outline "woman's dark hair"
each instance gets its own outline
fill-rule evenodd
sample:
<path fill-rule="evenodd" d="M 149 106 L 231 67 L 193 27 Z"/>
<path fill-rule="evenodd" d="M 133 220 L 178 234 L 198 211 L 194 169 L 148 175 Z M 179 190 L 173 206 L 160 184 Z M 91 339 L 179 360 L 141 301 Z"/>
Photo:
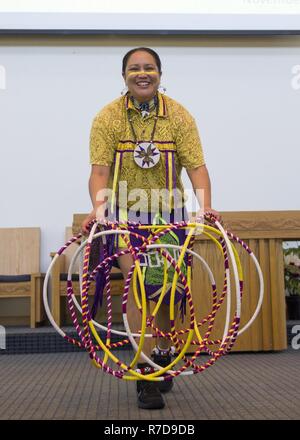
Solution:
<path fill-rule="evenodd" d="M 145 47 L 137 47 L 139 48 L 135 48 L 127 52 L 123 58 L 122 65 L 122 74 L 125 74 L 125 72 L 128 60 L 130 56 L 134 53 L 139 51 L 143 51 L 148 53 L 153 56 L 156 62 L 157 67 L 160 74 L 162 73 L 161 70 L 161 61 L 159 56 L 153 49 Z"/>

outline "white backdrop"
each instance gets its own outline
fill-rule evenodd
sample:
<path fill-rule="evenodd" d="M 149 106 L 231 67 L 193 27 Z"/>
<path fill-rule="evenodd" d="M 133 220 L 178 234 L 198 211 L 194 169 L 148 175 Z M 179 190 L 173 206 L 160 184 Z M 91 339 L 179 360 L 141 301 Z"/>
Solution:
<path fill-rule="evenodd" d="M 225 0 L 184 0 L 166 0 L 162 1 L 156 0 L 147 3 L 136 0 L 100 0 L 47 0 L 0 0 L 0 29 L 35 29 L 112 30 L 125 29 L 129 30 L 144 29 L 150 30 L 157 29 L 181 30 L 185 31 L 196 30 L 300 30 L 300 0 Z"/>
<path fill-rule="evenodd" d="M 121 38 L 105 45 L 90 40 L 93 44 L 55 44 L 49 39 L 44 45 L 28 39 L 28 44 L 0 44 L 0 135 L 1 163 L 0 167 L 1 213 L 0 227 L 40 226 L 42 230 L 42 271 L 49 264 L 49 252 L 56 250 L 63 243 L 65 226 L 71 225 L 73 212 L 88 212 L 91 208 L 88 193 L 89 161 L 89 133 L 93 117 L 102 106 L 119 96 L 123 85 L 121 74 L 121 60 L 126 51 L 135 45 L 124 45 Z M 152 47 L 159 52 L 163 65 L 163 83 L 167 88 L 167 94 L 185 105 L 197 121 L 213 186 L 213 206 L 219 210 L 287 210 L 300 209 L 299 191 L 300 135 L 299 113 L 300 105 L 300 47 L 299 38 L 294 37 L 288 40 L 277 38 L 270 44 L 239 44 L 235 47 L 232 43 L 213 46 L 213 41 L 208 45 L 189 45 L 188 40 L 179 46 L 159 44 L 156 48 L 154 38 Z M 185 184 L 189 185 L 186 175 Z"/>

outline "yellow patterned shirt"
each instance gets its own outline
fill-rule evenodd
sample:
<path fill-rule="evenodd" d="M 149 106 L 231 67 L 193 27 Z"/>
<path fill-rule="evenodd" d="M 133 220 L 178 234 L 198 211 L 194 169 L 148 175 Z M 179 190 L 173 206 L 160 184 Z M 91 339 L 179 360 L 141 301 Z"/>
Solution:
<path fill-rule="evenodd" d="M 133 151 L 136 145 L 129 121 L 130 116 L 138 142 L 150 142 L 157 110 L 150 111 L 149 116 L 143 117 L 133 104 L 128 95 L 118 98 L 98 112 L 93 121 L 90 136 L 90 164 L 113 166 L 108 187 L 112 188 L 117 153 L 121 154 L 117 174 L 117 182 L 126 181 L 128 193 L 136 189 L 142 189 L 145 196 L 142 205 L 142 211 L 151 211 L 150 200 L 153 188 L 159 190 L 168 187 L 168 156 L 171 152 L 174 156 L 173 162 L 174 176 L 172 176 L 173 186 L 183 194 L 183 187 L 180 175 L 182 168 L 191 169 L 201 166 L 205 163 L 200 139 L 194 118 L 190 114 L 184 107 L 173 99 L 158 93 L 158 117 L 153 142 L 160 151 L 160 161 L 152 168 L 148 169 L 140 168 L 133 159 Z M 129 208 L 135 201 L 128 201 Z"/>

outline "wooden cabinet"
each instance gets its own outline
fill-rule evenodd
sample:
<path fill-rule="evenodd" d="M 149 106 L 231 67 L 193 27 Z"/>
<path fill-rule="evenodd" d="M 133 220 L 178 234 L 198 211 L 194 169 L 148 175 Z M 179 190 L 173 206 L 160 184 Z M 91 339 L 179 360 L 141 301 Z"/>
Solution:
<path fill-rule="evenodd" d="M 238 351 L 259 351 L 282 350 L 287 347 L 286 322 L 286 308 L 284 286 L 284 270 L 282 241 L 300 239 L 300 211 L 273 211 L 271 212 L 223 212 L 222 217 L 225 228 L 243 240 L 254 253 L 262 269 L 264 281 L 264 297 L 262 307 L 257 317 L 251 326 L 242 334 L 238 337 L 233 350 Z M 244 274 L 244 289 L 241 312 L 241 329 L 253 314 L 257 304 L 259 289 L 259 280 L 253 261 L 240 245 L 236 244 L 241 261 Z M 198 322 L 211 311 L 211 288 L 207 275 L 196 261 L 193 269 L 192 292 Z M 202 256 L 209 264 L 215 277 L 219 294 L 222 292 L 224 273 L 222 255 L 216 251 L 216 245 L 202 235 L 196 238 L 194 250 Z M 211 339 L 216 339 L 222 337 L 224 328 L 226 303 L 224 304 L 216 317 Z M 234 292 L 231 310 L 235 307 Z"/>

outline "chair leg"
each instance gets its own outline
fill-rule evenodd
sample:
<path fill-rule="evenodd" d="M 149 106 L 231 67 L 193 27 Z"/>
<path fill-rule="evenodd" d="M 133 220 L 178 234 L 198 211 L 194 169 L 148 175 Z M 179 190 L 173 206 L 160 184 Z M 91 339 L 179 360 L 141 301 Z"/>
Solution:
<path fill-rule="evenodd" d="M 61 321 L 60 298 L 60 280 L 61 264 L 61 260 L 62 259 L 58 258 L 52 269 L 51 278 L 51 307 L 52 315 L 57 325 L 59 326 L 61 325 Z"/>
<path fill-rule="evenodd" d="M 36 281 L 36 277 L 33 275 L 31 275 L 31 286 L 30 305 L 30 327 L 35 329 L 36 325 Z"/>

